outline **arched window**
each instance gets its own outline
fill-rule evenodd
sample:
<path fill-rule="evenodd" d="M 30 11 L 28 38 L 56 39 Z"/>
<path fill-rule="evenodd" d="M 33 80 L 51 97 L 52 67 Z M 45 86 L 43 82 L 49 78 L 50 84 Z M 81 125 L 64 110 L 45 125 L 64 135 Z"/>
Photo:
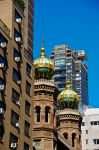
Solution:
<path fill-rule="evenodd" d="M 51 107 L 47 106 L 45 108 L 45 122 L 48 122 L 49 120 L 49 114 L 50 108 Z"/>
<path fill-rule="evenodd" d="M 72 133 L 72 147 L 75 147 L 76 143 L 76 134 L 74 133 Z"/>
<path fill-rule="evenodd" d="M 68 133 L 64 132 L 66 133 L 63 133 L 64 138 L 67 140 L 68 140 Z"/>
<path fill-rule="evenodd" d="M 35 108 L 35 112 L 36 122 L 40 122 L 40 108 L 41 110 L 40 106 L 36 106 Z"/>

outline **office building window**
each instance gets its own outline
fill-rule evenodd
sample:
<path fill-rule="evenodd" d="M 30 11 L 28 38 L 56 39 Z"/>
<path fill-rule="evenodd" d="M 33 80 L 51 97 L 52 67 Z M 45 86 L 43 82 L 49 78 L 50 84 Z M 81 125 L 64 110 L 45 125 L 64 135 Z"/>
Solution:
<path fill-rule="evenodd" d="M 99 121 L 91 121 L 90 123 L 92 126 L 95 125 L 99 125 Z"/>
<path fill-rule="evenodd" d="M 29 132 L 30 128 L 30 124 L 26 121 L 25 122 L 24 130 L 25 136 L 29 137 L 30 133 L 29 134 L 30 130 Z"/>
<path fill-rule="evenodd" d="M 26 143 L 24 143 L 24 150 L 29 150 L 29 145 Z"/>
<path fill-rule="evenodd" d="M 57 54 L 59 53 L 55 54 L 55 57 L 65 56 L 65 53 Z"/>
<path fill-rule="evenodd" d="M 95 144 L 99 144 L 99 139 L 93 139 L 93 143 Z"/>
<path fill-rule="evenodd" d="M 19 127 L 19 115 L 15 112 L 12 110 L 11 113 L 11 124 L 17 128 Z"/>
<path fill-rule="evenodd" d="M 65 59 L 59 59 L 55 60 L 55 66 L 58 66 L 65 65 Z"/>
<path fill-rule="evenodd" d="M 65 84 L 61 84 L 57 86 L 59 87 L 57 88 L 64 88 L 64 90 L 66 85 Z"/>
<path fill-rule="evenodd" d="M 30 115 L 30 106 L 31 106 L 29 102 L 27 101 L 25 101 L 25 113 L 29 115 Z"/>
<path fill-rule="evenodd" d="M 26 67 L 26 74 L 30 76 L 31 76 L 31 67 L 27 62 Z"/>
<path fill-rule="evenodd" d="M 30 97 L 31 86 L 29 82 L 27 80 L 26 83 L 26 95 L 27 93 Z"/>

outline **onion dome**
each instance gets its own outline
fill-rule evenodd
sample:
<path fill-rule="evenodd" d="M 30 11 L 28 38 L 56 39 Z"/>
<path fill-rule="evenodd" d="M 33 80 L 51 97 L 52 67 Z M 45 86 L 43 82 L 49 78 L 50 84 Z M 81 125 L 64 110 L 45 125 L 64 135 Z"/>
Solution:
<path fill-rule="evenodd" d="M 76 109 L 78 105 L 79 99 L 79 98 L 76 92 L 71 89 L 70 81 L 67 81 L 66 84 L 66 89 L 61 92 L 58 97 L 58 102 L 61 108 L 69 108 Z"/>
<path fill-rule="evenodd" d="M 54 73 L 54 65 L 51 60 L 45 57 L 44 50 L 45 52 L 44 45 L 44 41 L 42 41 L 42 46 L 41 51 L 40 58 L 38 58 L 35 60 L 34 61 L 35 75 L 35 79 L 42 79 L 43 78 L 44 79 L 48 79 L 49 81 L 52 77 Z"/>

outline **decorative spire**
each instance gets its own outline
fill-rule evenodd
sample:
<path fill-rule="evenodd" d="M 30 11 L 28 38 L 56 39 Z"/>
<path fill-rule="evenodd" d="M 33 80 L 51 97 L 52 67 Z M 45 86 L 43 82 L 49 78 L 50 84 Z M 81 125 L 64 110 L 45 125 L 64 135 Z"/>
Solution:
<path fill-rule="evenodd" d="M 42 45 L 40 57 L 45 57 L 44 51 L 45 52 L 44 44 L 44 40 L 42 40 Z"/>
<path fill-rule="evenodd" d="M 66 83 L 66 89 L 71 89 L 71 84 L 70 80 L 67 80 Z"/>

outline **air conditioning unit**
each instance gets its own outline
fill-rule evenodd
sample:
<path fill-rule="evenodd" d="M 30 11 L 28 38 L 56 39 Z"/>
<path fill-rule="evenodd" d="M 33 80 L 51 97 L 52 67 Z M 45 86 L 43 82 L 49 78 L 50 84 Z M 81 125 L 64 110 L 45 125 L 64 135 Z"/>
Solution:
<path fill-rule="evenodd" d="M 16 18 L 16 22 L 19 24 L 21 24 L 22 20 L 22 18 Z"/>
<path fill-rule="evenodd" d="M 0 68 L 3 68 L 4 67 L 4 63 L 0 63 Z"/>
<path fill-rule="evenodd" d="M 13 149 L 17 147 L 17 143 L 11 143 L 11 148 Z"/>
<path fill-rule="evenodd" d="M 19 128 L 20 126 L 20 124 L 18 123 L 16 123 L 16 127 Z"/>
<path fill-rule="evenodd" d="M 8 45 L 7 44 L 6 42 L 2 42 L 1 44 L 0 42 L 0 45 L 3 49 L 4 48 Z"/>
<path fill-rule="evenodd" d="M 0 90 L 4 90 L 5 85 L 4 87 L 4 85 L 0 85 Z"/>
<path fill-rule="evenodd" d="M 19 57 L 15 57 L 15 61 L 18 62 L 20 62 L 21 58 Z"/>
<path fill-rule="evenodd" d="M 4 114 L 4 108 L 0 108 L 0 114 Z"/>
<path fill-rule="evenodd" d="M 18 43 L 22 43 L 21 38 L 22 37 L 15 37 L 15 41 Z"/>
<path fill-rule="evenodd" d="M 18 101 L 16 101 L 16 103 L 19 107 L 20 106 L 20 102 Z"/>
<path fill-rule="evenodd" d="M 17 84 L 20 85 L 21 85 L 21 80 L 17 81 Z"/>

